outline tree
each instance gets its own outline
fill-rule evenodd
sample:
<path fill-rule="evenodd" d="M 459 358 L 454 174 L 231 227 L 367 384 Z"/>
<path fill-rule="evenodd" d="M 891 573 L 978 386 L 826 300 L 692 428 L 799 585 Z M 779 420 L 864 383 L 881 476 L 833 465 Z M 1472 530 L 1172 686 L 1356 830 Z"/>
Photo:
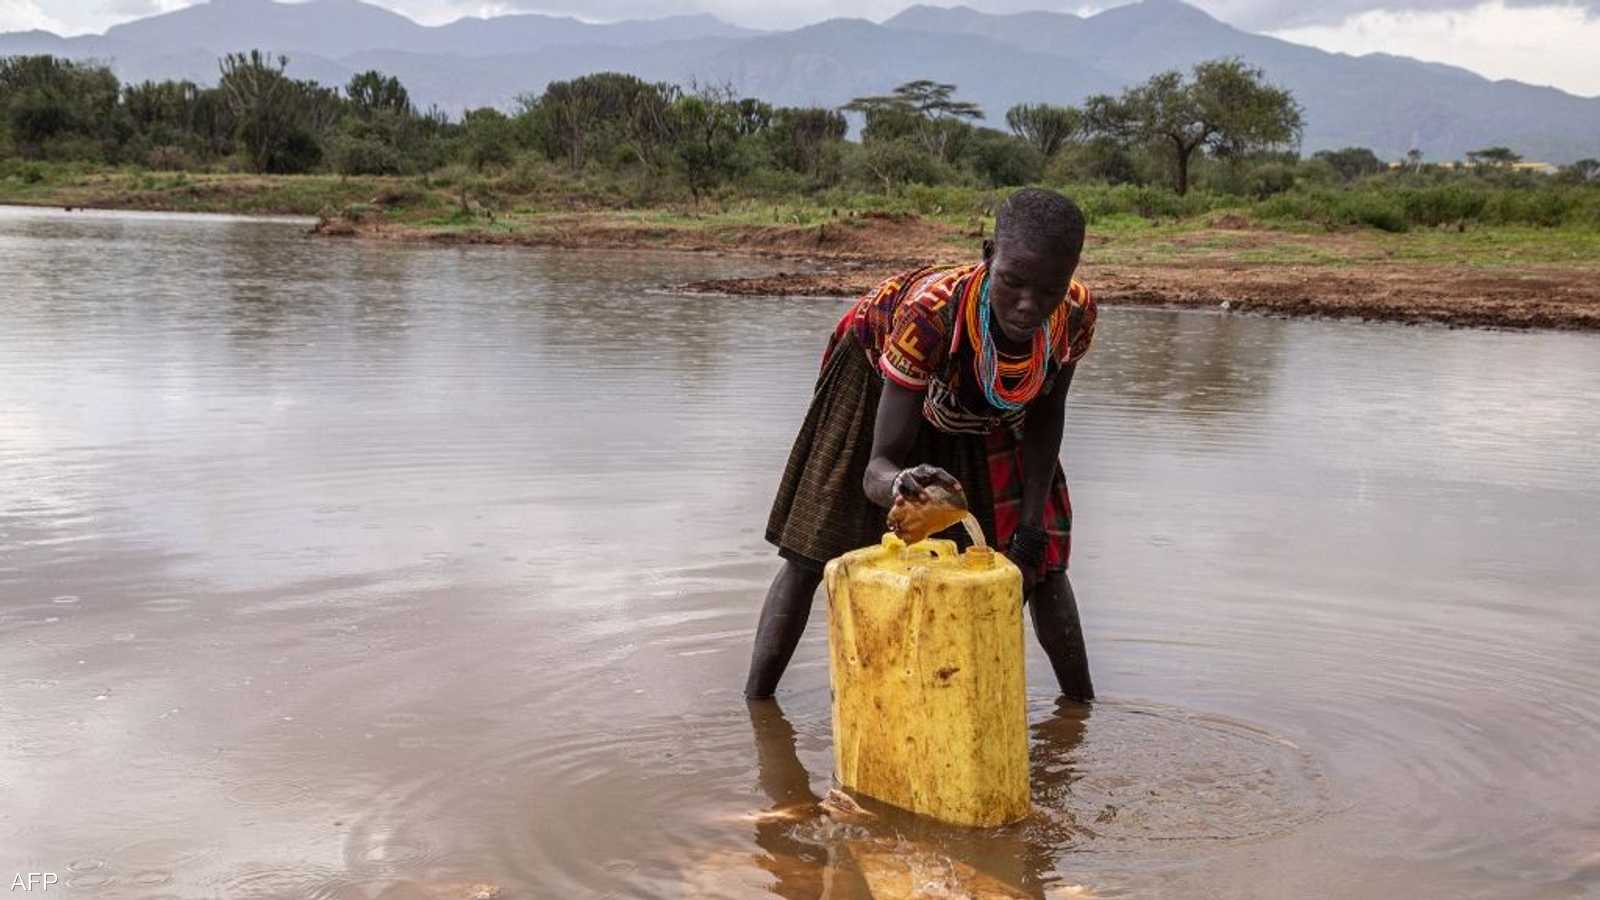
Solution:
<path fill-rule="evenodd" d="M 190 113 L 190 127 L 200 153 L 208 157 L 226 156 L 234 151 L 234 141 L 238 126 L 233 111 L 222 88 L 201 89 L 195 97 Z"/>
<path fill-rule="evenodd" d="M 1037 148 L 1029 142 L 993 129 L 975 129 L 963 153 L 963 158 L 974 172 L 992 187 L 1017 186 L 1037 181 L 1044 168 L 1045 158 Z"/>
<path fill-rule="evenodd" d="M 336 88 L 325 87 L 312 80 L 297 80 L 293 82 L 291 105 L 297 127 L 319 140 L 330 132 L 346 115 L 349 107 Z"/>
<path fill-rule="evenodd" d="M 1264 71 L 1234 58 L 1203 62 L 1194 67 L 1189 81 L 1177 70 L 1157 74 L 1144 84 L 1125 90 L 1119 98 L 1101 94 L 1089 99 L 1085 112 L 1092 130 L 1123 140 L 1147 143 L 1164 149 L 1174 175 L 1174 188 L 1180 196 L 1188 191 L 1190 165 L 1196 153 L 1208 150 L 1215 156 L 1237 158 L 1277 146 L 1297 142 L 1303 127 L 1302 109 L 1288 91 L 1266 84 Z"/>
<path fill-rule="evenodd" d="M 676 153 L 683 164 L 692 195 L 697 204 L 703 192 L 714 186 L 732 170 L 735 152 L 743 118 L 740 105 L 732 99 L 731 86 L 697 88 L 696 93 L 679 98 L 674 108 L 677 131 Z"/>
<path fill-rule="evenodd" d="M 736 129 L 740 137 L 751 137 L 762 133 L 770 127 L 774 113 L 773 107 L 769 104 L 754 98 L 745 98 L 738 101 L 735 106 L 736 118 Z"/>
<path fill-rule="evenodd" d="M 1468 163 L 1481 171 L 1488 168 L 1509 169 L 1522 160 L 1522 156 L 1503 146 L 1495 146 L 1472 151 L 1466 154 Z"/>
<path fill-rule="evenodd" d="M 220 61 L 221 77 L 219 86 L 227 99 L 237 124 L 239 142 L 248 156 L 252 169 L 258 173 L 278 170 L 296 126 L 295 85 L 284 73 L 288 62 L 287 56 L 269 57 L 257 49 L 247 53 L 230 53 Z"/>
<path fill-rule="evenodd" d="M 1020 104 L 1010 108 L 1006 114 L 1007 125 L 1014 134 L 1028 142 L 1046 160 L 1051 159 L 1063 145 L 1076 139 L 1083 129 L 1084 123 L 1083 112 L 1077 108 L 1056 106 L 1048 104 Z"/>
<path fill-rule="evenodd" d="M 766 136 L 775 161 L 780 165 L 791 170 L 813 176 L 818 176 L 826 148 L 843 140 L 848 130 L 848 123 L 843 113 L 824 108 L 794 108 L 784 107 L 775 111 L 772 124 Z"/>
<path fill-rule="evenodd" d="M 907 139 L 866 142 L 852 160 L 862 170 L 858 175 L 872 178 L 881 185 L 884 193 L 892 193 L 897 186 L 907 183 L 935 183 L 941 181 L 946 173 L 943 166 L 918 143 Z"/>
<path fill-rule="evenodd" d="M 1563 169 L 1561 174 L 1563 179 L 1579 183 L 1600 183 L 1600 160 L 1592 158 L 1586 158 L 1577 161 Z"/>
<path fill-rule="evenodd" d="M 982 110 L 974 103 L 954 100 L 956 85 L 916 79 L 896 87 L 891 95 L 858 97 L 843 106 L 843 110 L 865 114 L 867 127 L 863 134 L 864 140 L 893 139 L 909 131 L 922 143 L 927 152 L 945 162 L 951 158 L 951 138 L 960 132 L 966 121 L 984 118 Z M 891 126 L 898 134 L 884 134 L 885 126 Z M 879 133 L 873 135 L 874 125 L 879 125 Z"/>
<path fill-rule="evenodd" d="M 81 149 L 104 157 L 108 146 L 114 151 L 119 123 L 125 122 L 119 115 L 120 83 L 106 66 L 44 56 L 0 57 L 0 110 L 12 139 L 23 156 L 38 158 L 54 153 L 51 145 L 76 142 Z"/>
<path fill-rule="evenodd" d="M 514 146 L 514 127 L 510 119 L 503 113 L 493 108 L 487 107 L 465 111 L 462 122 L 462 131 L 466 161 L 475 171 L 480 172 L 488 165 L 506 165 L 512 161 Z"/>
<path fill-rule="evenodd" d="M 374 115 L 384 112 L 405 116 L 412 116 L 416 114 L 407 91 L 401 82 L 393 76 L 386 76 L 375 70 L 369 70 L 352 77 L 346 87 L 346 94 L 349 99 L 352 111 L 362 119 L 371 119 Z"/>
<path fill-rule="evenodd" d="M 556 156 L 564 156 L 574 169 L 581 168 L 592 150 L 631 141 L 646 162 L 661 163 L 664 149 L 672 142 L 673 104 L 682 96 L 679 87 L 664 83 L 652 84 L 629 74 L 601 72 L 566 81 L 551 82 L 539 98 L 520 97 L 523 118 L 539 117 L 541 127 L 548 129 Z"/>
<path fill-rule="evenodd" d="M 1370 149 L 1362 147 L 1346 147 L 1338 150 L 1326 150 L 1315 153 L 1313 158 L 1327 162 L 1343 181 L 1349 182 L 1365 176 L 1376 174 L 1385 170 L 1386 166 Z"/>

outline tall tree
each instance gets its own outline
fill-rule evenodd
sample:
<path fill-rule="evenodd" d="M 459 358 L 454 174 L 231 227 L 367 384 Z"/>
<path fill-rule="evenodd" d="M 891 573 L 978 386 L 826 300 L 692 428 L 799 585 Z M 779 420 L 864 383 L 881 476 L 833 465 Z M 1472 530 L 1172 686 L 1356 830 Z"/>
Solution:
<path fill-rule="evenodd" d="M 1144 84 L 1127 89 L 1118 98 L 1100 94 L 1087 101 L 1086 114 L 1093 130 L 1125 140 L 1141 142 L 1165 151 L 1174 173 L 1174 188 L 1180 196 L 1188 191 L 1190 166 L 1196 153 L 1208 150 L 1216 156 L 1235 157 L 1298 141 L 1303 128 L 1302 109 L 1289 92 L 1266 83 L 1264 72 L 1237 59 L 1223 59 L 1196 64 L 1189 80 L 1176 70 L 1158 74 Z"/>
<path fill-rule="evenodd" d="M 983 118 L 984 114 L 978 104 L 954 99 L 957 85 L 923 79 L 905 83 L 895 88 L 891 94 L 859 97 L 842 107 L 844 111 L 859 112 L 866 116 L 870 131 L 875 118 L 882 122 L 902 122 L 910 124 L 914 135 L 928 152 L 941 160 L 948 161 L 954 135 L 969 121 Z"/>
<path fill-rule="evenodd" d="M 247 53 L 230 53 L 220 61 L 221 77 L 219 86 L 226 97 L 238 126 L 238 139 L 249 158 L 252 169 L 257 172 L 268 172 L 277 168 L 295 130 L 297 112 L 294 107 L 297 92 L 295 83 L 284 74 L 288 61 L 286 56 L 270 57 L 257 49 Z"/>
<path fill-rule="evenodd" d="M 697 203 L 704 192 L 716 184 L 731 171 L 737 142 L 741 132 L 742 112 L 730 86 L 698 87 L 695 92 L 679 99 L 674 109 L 678 133 L 676 147 L 678 156 L 683 164 L 692 195 Z"/>
<path fill-rule="evenodd" d="M 1074 107 L 1064 107 L 1047 104 L 1020 104 L 1010 108 L 1006 114 L 1007 125 L 1014 134 L 1028 142 L 1046 159 L 1052 158 L 1061 147 L 1077 138 L 1084 128 L 1084 116 L 1082 111 Z"/>

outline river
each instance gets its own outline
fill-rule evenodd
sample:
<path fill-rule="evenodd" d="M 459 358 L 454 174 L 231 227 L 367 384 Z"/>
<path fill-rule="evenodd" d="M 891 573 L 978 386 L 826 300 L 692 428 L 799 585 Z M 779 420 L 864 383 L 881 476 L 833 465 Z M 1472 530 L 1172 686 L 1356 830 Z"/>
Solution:
<path fill-rule="evenodd" d="M 1600 336 L 1372 325 L 1108 307 L 1070 397 L 1064 456 L 1075 506 L 1073 574 L 1100 700 L 1089 710 L 1055 706 L 1043 655 L 1028 637 L 1036 813 L 1022 825 L 983 833 L 939 829 L 884 811 L 855 821 L 817 812 L 831 775 L 824 615 L 816 614 L 774 704 L 747 708 L 740 695 L 758 603 L 778 561 L 760 533 L 839 301 L 676 296 L 661 284 L 770 271 L 766 263 L 713 256 L 431 247 L 311 239 L 292 221 L 0 209 L 0 873 L 54 872 L 74 897 L 467 897 L 491 883 L 506 897 L 885 897 L 909 884 L 924 896 L 1122 897 L 1572 897 L 1600 892 Z"/>

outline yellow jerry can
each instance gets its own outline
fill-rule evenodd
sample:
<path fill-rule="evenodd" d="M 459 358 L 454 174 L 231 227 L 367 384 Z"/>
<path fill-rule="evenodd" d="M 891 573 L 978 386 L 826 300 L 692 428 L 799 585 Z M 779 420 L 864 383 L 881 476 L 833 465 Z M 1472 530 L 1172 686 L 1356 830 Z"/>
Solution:
<path fill-rule="evenodd" d="M 829 562 L 824 575 L 828 597 L 833 736 L 837 779 L 847 788 L 892 805 L 959 825 L 994 826 L 1022 819 L 1030 808 L 1020 572 L 1012 563 L 985 547 L 959 553 L 953 540 L 925 540 L 909 547 L 891 533 L 879 545 L 855 550 Z"/>

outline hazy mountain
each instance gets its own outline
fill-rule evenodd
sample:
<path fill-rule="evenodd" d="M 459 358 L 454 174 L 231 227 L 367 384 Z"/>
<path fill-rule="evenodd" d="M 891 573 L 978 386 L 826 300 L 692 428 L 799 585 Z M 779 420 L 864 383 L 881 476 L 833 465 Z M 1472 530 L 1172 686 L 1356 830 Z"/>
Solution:
<path fill-rule="evenodd" d="M 562 45 L 525 53 L 467 59 L 376 50 L 346 57 L 340 61 L 353 69 L 376 68 L 399 77 L 414 93 L 449 108 L 507 102 L 521 92 L 539 91 L 546 82 L 601 70 L 623 70 L 650 80 L 735 85 L 741 92 L 779 104 L 837 106 L 863 94 L 882 93 L 897 84 L 924 77 L 959 83 L 961 96 L 979 102 L 992 115 L 989 124 L 1004 128 L 1003 111 L 1010 103 L 1058 98 L 1073 102 L 1096 91 L 1114 89 L 1120 80 L 1066 57 L 1029 53 L 997 42 L 954 35 L 898 31 L 861 20 L 834 20 L 795 31 L 745 39 L 707 38 L 634 47 Z M 972 52 L 993 60 L 980 70 L 968 65 Z"/>
<path fill-rule="evenodd" d="M 1349 145 L 1371 147 L 1382 156 L 1397 159 L 1416 146 L 1431 158 L 1461 158 L 1467 151 L 1495 144 L 1510 145 L 1529 158 L 1563 162 L 1600 153 L 1600 100 L 1510 81 L 1491 81 L 1465 69 L 1383 54 L 1360 56 L 1338 54 L 1236 29 L 1179 0 L 1146 0 L 1085 18 L 1057 13 L 990 15 L 964 8 L 911 7 L 884 24 L 900 29 L 957 34 L 980 33 L 1015 45 L 1081 60 L 1130 84 L 1158 72 L 1224 56 L 1237 56 L 1264 69 L 1272 81 L 1291 90 L 1306 109 L 1306 151 Z"/>
<path fill-rule="evenodd" d="M 489 19 L 468 17 L 440 26 L 423 26 L 399 14 L 359 0 L 317 0 L 293 5 L 267 0 L 214 0 L 114 27 L 105 34 L 111 40 L 144 47 L 199 46 L 223 52 L 245 46 L 309 52 L 332 58 L 373 50 L 476 56 L 490 56 L 564 44 L 598 44 L 630 46 L 704 37 L 732 37 L 760 33 L 730 25 L 709 15 L 687 16 L 599 25 L 568 18 L 529 14 L 508 15 Z"/>
<path fill-rule="evenodd" d="M 779 103 L 834 105 L 920 77 L 952 82 L 990 114 L 986 124 L 1002 128 L 1004 110 L 1016 102 L 1077 103 L 1091 93 L 1113 91 L 1162 70 L 1222 56 L 1238 56 L 1265 69 L 1270 79 L 1292 90 L 1306 108 L 1305 151 L 1356 144 L 1396 159 L 1415 145 L 1431 158 L 1457 158 L 1484 145 L 1507 144 L 1530 158 L 1559 162 L 1600 154 L 1600 100 L 1510 81 L 1491 81 L 1464 69 L 1380 54 L 1357 57 L 1327 52 L 1234 28 L 1178 0 L 1147 0 L 1087 17 L 1047 12 L 988 14 L 965 8 L 911 7 L 882 24 L 842 18 L 786 32 L 754 32 L 704 15 L 597 25 L 543 14 L 466 19 L 428 27 L 359 0 L 319 0 L 291 5 L 262 0 L 215 0 L 118 26 L 101 36 L 64 38 L 38 31 L 0 35 L 0 54 L 41 53 L 105 60 L 127 81 L 176 76 L 211 83 L 222 53 L 256 47 L 287 53 L 295 75 L 340 84 L 357 71 L 375 67 L 401 78 L 419 101 L 454 111 L 481 105 L 509 106 L 520 92 L 539 92 L 547 82 L 609 68 L 654 80 L 730 82 L 741 92 Z"/>

